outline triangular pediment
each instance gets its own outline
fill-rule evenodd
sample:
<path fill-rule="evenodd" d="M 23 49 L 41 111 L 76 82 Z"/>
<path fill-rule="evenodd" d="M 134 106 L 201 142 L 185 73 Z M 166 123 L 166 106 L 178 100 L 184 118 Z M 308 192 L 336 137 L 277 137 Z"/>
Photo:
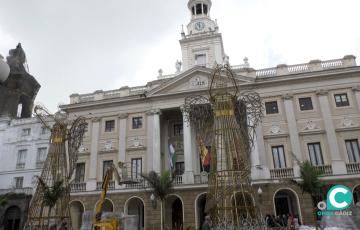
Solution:
<path fill-rule="evenodd" d="M 179 93 L 188 92 L 200 91 L 209 89 L 209 85 L 211 81 L 212 69 L 207 68 L 198 66 L 183 72 L 170 79 L 157 87 L 148 92 L 148 96 L 162 95 Z M 236 81 L 238 85 L 249 83 L 253 82 L 253 79 L 247 77 L 241 76 L 236 75 Z M 233 85 L 229 80 L 228 86 Z"/>

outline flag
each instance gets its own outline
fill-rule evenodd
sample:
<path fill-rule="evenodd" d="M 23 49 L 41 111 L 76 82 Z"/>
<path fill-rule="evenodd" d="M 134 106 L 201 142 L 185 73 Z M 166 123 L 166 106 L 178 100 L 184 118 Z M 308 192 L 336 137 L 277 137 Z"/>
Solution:
<path fill-rule="evenodd" d="M 200 153 L 201 163 L 203 167 L 209 166 L 210 162 L 210 146 L 205 146 L 205 145 L 202 140 L 203 139 L 199 138 L 199 143 Z"/>
<path fill-rule="evenodd" d="M 169 146 L 169 158 L 170 168 L 173 169 L 174 169 L 174 167 L 176 160 L 175 148 L 174 147 L 171 143 Z"/>

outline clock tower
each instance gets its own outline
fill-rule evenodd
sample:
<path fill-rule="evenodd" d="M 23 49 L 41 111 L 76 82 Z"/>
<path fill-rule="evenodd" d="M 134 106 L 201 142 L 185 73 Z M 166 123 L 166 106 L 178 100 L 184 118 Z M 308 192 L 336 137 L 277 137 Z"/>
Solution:
<path fill-rule="evenodd" d="M 225 57 L 225 56 L 222 38 L 216 21 L 212 20 L 210 16 L 210 11 L 212 4 L 211 0 L 189 0 L 188 7 L 190 11 L 191 17 L 190 23 L 187 26 L 187 35 L 184 30 L 181 32 L 182 38 L 180 41 L 182 52 L 183 70 L 187 70 L 195 66 L 204 66 L 210 68 L 214 67 L 214 63 L 222 63 Z"/>

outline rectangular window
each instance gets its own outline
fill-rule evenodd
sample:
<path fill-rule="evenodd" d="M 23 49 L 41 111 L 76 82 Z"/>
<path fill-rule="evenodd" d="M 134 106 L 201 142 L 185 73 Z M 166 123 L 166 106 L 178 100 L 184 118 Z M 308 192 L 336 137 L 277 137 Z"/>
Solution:
<path fill-rule="evenodd" d="M 142 119 L 144 118 L 140 117 L 133 117 L 132 120 L 132 129 L 141 129 L 143 124 L 142 123 L 143 120 Z"/>
<path fill-rule="evenodd" d="M 105 121 L 105 132 L 113 132 L 115 129 L 115 120 L 108 120 L 110 121 Z"/>
<path fill-rule="evenodd" d="M 275 114 L 279 113 L 277 101 L 273 101 L 269 102 L 265 102 L 266 114 Z"/>
<path fill-rule="evenodd" d="M 107 160 L 109 161 L 103 161 L 103 178 L 104 178 L 108 169 L 113 165 L 113 161 L 111 160 Z M 109 177 L 110 180 L 112 180 L 112 175 L 113 177 L 112 173 Z"/>
<path fill-rule="evenodd" d="M 48 129 L 48 128 L 44 126 L 42 127 L 41 128 L 41 134 L 43 135 L 47 133 Z"/>
<path fill-rule="evenodd" d="M 141 178 L 142 168 L 142 158 L 133 158 L 135 159 L 131 159 L 131 177 L 134 179 L 139 179 Z"/>
<path fill-rule="evenodd" d="M 208 11 L 208 9 L 207 5 L 204 4 L 203 7 L 204 14 L 207 15 Z"/>
<path fill-rule="evenodd" d="M 16 190 L 17 189 L 23 188 L 23 183 L 24 177 L 15 177 L 14 180 Z"/>
<path fill-rule="evenodd" d="M 18 151 L 17 161 L 16 168 L 19 169 L 23 169 L 25 168 L 25 164 L 27 152 L 27 150 L 25 149 L 21 150 Z"/>
<path fill-rule="evenodd" d="M 183 175 L 185 170 L 184 162 L 176 162 L 175 165 L 175 174 L 178 175 Z"/>
<path fill-rule="evenodd" d="M 75 183 L 80 183 L 84 182 L 85 178 L 85 163 L 77 163 L 76 166 L 75 179 Z"/>
<path fill-rule="evenodd" d="M 340 107 L 349 106 L 349 102 L 348 97 L 346 93 L 342 94 L 335 94 L 334 97 L 335 99 L 336 107 Z"/>
<path fill-rule="evenodd" d="M 206 54 L 197 54 L 196 56 L 195 54 L 195 59 L 196 65 L 202 66 L 206 66 Z"/>
<path fill-rule="evenodd" d="M 44 162 L 45 162 L 47 154 L 47 148 L 45 147 L 41 148 L 38 148 L 37 151 L 36 164 L 36 168 L 40 168 L 42 167 Z"/>
<path fill-rule="evenodd" d="M 358 139 L 353 139 L 351 140 L 347 140 L 345 141 L 346 145 L 347 152 L 348 154 L 350 164 L 351 163 L 360 163 L 360 151 Z"/>
<path fill-rule="evenodd" d="M 312 98 L 310 97 L 306 97 L 304 98 L 299 98 L 299 102 L 300 108 L 301 111 L 312 110 L 313 110 Z"/>
<path fill-rule="evenodd" d="M 316 166 L 320 166 L 324 165 L 322 153 L 321 147 L 320 143 L 309 143 L 308 146 L 309 155 L 312 165 Z"/>
<path fill-rule="evenodd" d="M 25 128 L 27 129 L 22 129 L 22 136 L 29 136 L 31 133 L 31 129 L 29 128 Z"/>
<path fill-rule="evenodd" d="M 174 127 L 174 136 L 183 136 L 183 124 L 175 124 Z"/>
<path fill-rule="evenodd" d="M 286 162 L 284 150 L 284 146 L 275 146 L 273 147 L 272 148 L 272 152 L 274 164 L 274 168 L 278 169 L 281 168 L 286 168 Z"/>

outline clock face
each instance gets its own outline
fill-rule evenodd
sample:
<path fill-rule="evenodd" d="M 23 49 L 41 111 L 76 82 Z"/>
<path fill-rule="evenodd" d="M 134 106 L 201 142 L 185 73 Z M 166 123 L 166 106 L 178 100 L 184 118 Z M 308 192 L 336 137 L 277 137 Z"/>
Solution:
<path fill-rule="evenodd" d="M 205 28 L 205 23 L 203 22 L 196 22 L 195 24 L 195 28 L 197 31 L 201 31 L 202 30 Z"/>

